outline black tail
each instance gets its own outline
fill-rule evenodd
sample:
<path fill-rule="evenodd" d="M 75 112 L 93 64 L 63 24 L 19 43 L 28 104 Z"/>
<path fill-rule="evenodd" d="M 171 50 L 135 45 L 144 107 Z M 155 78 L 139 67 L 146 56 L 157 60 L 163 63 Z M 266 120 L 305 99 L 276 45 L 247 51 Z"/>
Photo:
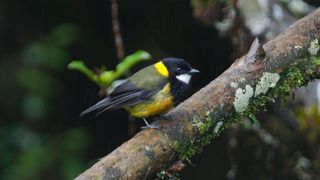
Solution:
<path fill-rule="evenodd" d="M 150 96 L 153 94 L 149 92 L 147 94 L 145 91 L 141 90 L 136 91 L 132 91 L 125 93 L 120 94 L 113 96 L 109 96 L 103 99 L 94 105 L 90 107 L 84 111 L 80 114 L 80 117 L 88 113 L 90 113 L 94 111 L 98 111 L 97 115 L 98 115 L 107 110 L 112 109 L 118 109 L 124 107 L 131 106 L 142 102 L 148 100 L 149 96 Z M 144 98 L 143 96 L 144 94 Z"/>
<path fill-rule="evenodd" d="M 108 97 L 107 97 L 103 99 L 94 105 L 85 110 L 81 113 L 80 114 L 79 116 L 81 117 L 85 115 L 86 114 L 90 113 L 94 111 L 100 111 L 97 115 L 99 115 L 102 111 L 99 110 L 101 110 L 110 105 L 111 101 L 112 100 Z"/>

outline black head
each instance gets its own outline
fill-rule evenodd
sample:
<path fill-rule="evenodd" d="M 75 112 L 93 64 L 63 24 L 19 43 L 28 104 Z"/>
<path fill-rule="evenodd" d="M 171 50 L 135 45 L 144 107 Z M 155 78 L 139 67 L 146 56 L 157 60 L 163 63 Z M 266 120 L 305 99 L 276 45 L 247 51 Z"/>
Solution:
<path fill-rule="evenodd" d="M 198 70 L 192 68 L 187 62 L 182 59 L 172 58 L 165 58 L 162 62 L 166 67 L 169 73 L 169 80 L 171 84 L 171 93 L 174 97 L 174 101 L 176 102 L 180 101 L 180 99 L 186 91 L 192 75 L 199 72 Z"/>
<path fill-rule="evenodd" d="M 165 58 L 163 61 L 164 64 L 168 70 L 169 74 L 169 76 L 175 76 L 185 74 L 190 74 L 198 73 L 199 71 L 195 69 L 192 68 L 185 60 L 176 58 Z"/>
<path fill-rule="evenodd" d="M 185 84 L 189 84 L 192 74 L 197 73 L 199 73 L 199 71 L 195 69 L 192 68 L 187 62 L 182 59 L 172 58 L 165 58 L 163 61 L 163 63 L 166 67 L 169 73 L 169 75 L 170 79 L 177 80 L 182 83 Z"/>

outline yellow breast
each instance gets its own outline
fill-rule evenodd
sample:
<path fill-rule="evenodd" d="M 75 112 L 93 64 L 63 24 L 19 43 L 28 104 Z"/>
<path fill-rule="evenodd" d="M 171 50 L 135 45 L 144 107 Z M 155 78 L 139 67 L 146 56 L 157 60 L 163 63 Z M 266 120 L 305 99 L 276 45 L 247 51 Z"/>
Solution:
<path fill-rule="evenodd" d="M 166 111 L 167 110 L 171 107 L 173 106 L 173 98 L 170 93 L 170 84 L 167 84 L 165 87 L 154 96 L 153 97 L 150 101 L 135 105 L 135 106 L 130 107 L 126 108 L 131 114 L 132 115 L 139 118 L 146 117 L 148 117 L 156 115 Z"/>

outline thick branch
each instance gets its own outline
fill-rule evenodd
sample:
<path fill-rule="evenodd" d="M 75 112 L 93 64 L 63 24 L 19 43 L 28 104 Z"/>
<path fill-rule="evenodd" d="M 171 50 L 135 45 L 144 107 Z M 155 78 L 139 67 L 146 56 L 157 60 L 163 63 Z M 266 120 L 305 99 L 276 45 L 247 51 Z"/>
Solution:
<path fill-rule="evenodd" d="M 167 166 L 173 161 L 176 154 L 183 158 L 187 158 L 195 153 L 198 148 L 189 148 L 195 145 L 200 145 L 200 148 L 214 137 L 231 122 L 233 118 L 246 114 L 250 108 L 255 99 L 263 97 L 268 97 L 263 90 L 268 90 L 268 94 L 288 78 L 284 73 L 294 65 L 299 64 L 311 59 L 310 50 L 310 44 L 316 39 L 320 39 L 320 9 L 319 9 L 300 20 L 290 27 L 276 38 L 262 46 L 255 42 L 252 46 L 248 54 L 237 60 L 232 66 L 216 79 L 167 114 L 165 119 L 156 122 L 162 127 L 161 130 L 153 129 L 143 130 L 83 173 L 76 178 L 79 179 L 141 179 L 154 176 L 156 172 L 162 168 Z M 285 91 L 289 89 L 281 88 L 277 92 Z M 291 73 L 287 76 L 295 76 L 296 74 Z M 304 68 L 304 64 L 298 67 Z M 313 62 L 309 61 L 306 66 Z M 269 81 L 263 82 L 264 78 Z M 296 86 L 289 84 L 292 88 Z M 297 86 L 302 85 L 297 82 Z M 315 67 L 312 71 L 316 71 Z"/>

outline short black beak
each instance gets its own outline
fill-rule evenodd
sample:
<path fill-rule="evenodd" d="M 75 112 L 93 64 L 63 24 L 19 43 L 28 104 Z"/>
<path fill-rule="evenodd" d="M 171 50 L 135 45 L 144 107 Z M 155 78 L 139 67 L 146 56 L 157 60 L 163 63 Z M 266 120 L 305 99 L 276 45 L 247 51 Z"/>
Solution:
<path fill-rule="evenodd" d="M 193 74 L 200 73 L 200 71 L 196 69 L 191 69 L 189 72 L 189 74 Z"/>

